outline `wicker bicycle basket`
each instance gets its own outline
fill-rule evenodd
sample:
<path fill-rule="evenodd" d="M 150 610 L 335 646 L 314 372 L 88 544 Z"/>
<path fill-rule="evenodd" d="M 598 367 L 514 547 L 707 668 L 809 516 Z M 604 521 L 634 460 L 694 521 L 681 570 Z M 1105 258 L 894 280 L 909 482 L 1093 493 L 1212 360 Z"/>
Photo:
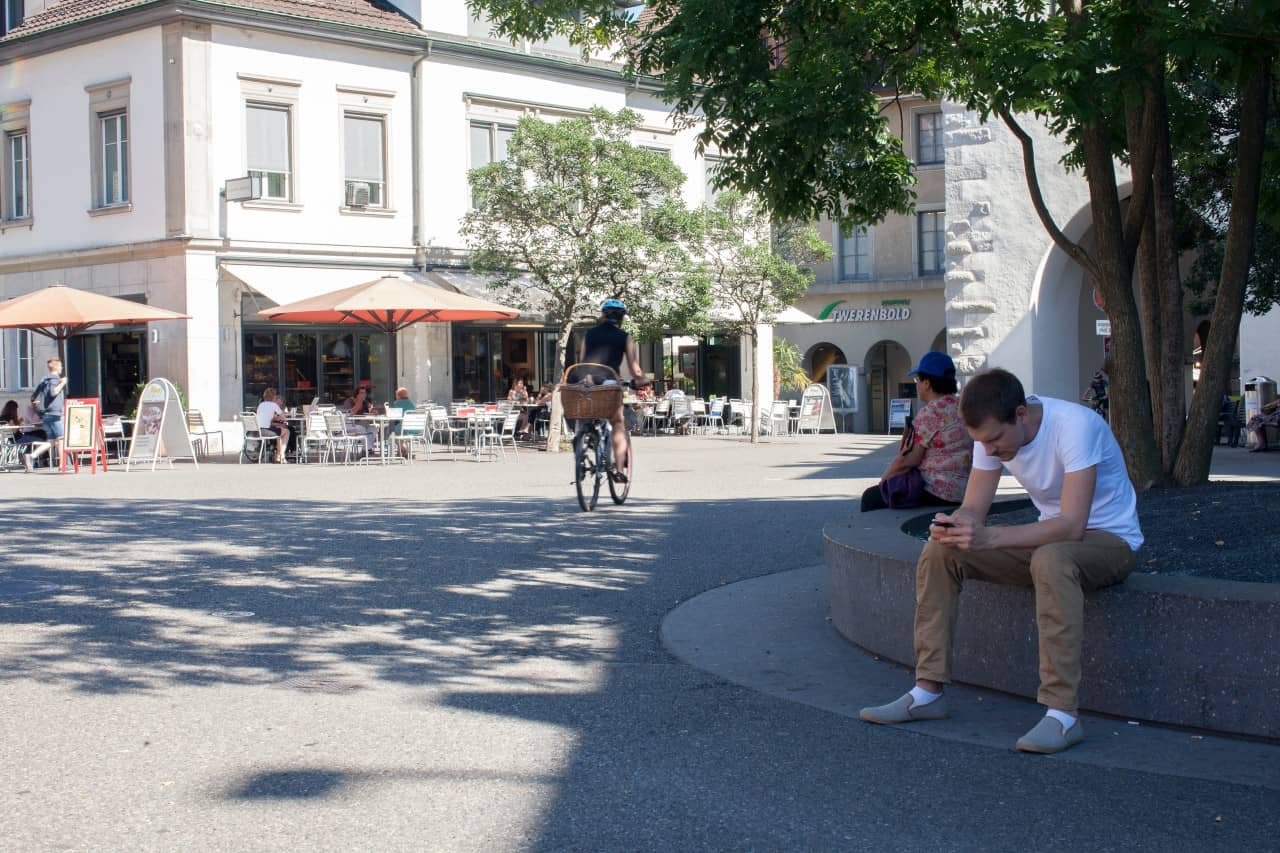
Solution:
<path fill-rule="evenodd" d="M 616 381 L 617 373 L 607 366 L 590 363 L 569 365 L 565 370 L 560 389 L 561 398 L 565 419 L 611 419 L 622 404 L 623 386 L 619 384 L 604 385 L 566 382 L 572 369 L 587 366 L 600 367 L 612 373 Z"/>

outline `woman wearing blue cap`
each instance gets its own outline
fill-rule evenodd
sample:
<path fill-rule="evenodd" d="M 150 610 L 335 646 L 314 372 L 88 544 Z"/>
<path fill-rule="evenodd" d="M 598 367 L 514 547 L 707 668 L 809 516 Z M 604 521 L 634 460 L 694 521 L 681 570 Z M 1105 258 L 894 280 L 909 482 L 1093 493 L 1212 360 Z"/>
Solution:
<path fill-rule="evenodd" d="M 956 373 L 952 359 L 943 352 L 930 351 L 922 357 L 917 367 L 908 374 L 915 378 L 918 396 L 924 405 L 904 431 L 899 451 L 882 476 L 880 483 L 866 490 L 861 498 L 861 512 L 879 509 L 958 505 L 962 501 L 972 461 L 973 442 L 963 424 L 958 409 Z"/>

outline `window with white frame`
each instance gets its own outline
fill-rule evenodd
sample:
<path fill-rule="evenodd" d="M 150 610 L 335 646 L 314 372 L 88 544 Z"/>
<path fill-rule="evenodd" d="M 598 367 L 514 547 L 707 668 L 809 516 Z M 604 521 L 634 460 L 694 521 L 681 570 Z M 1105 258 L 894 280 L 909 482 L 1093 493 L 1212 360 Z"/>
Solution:
<path fill-rule="evenodd" d="M 30 152 L 29 135 L 24 128 L 6 132 L 4 136 L 4 174 L 3 178 L 4 198 L 0 208 L 4 219 L 9 220 L 25 219 L 31 216 L 30 193 Z"/>
<path fill-rule="evenodd" d="M 860 280 L 871 279 L 872 269 L 870 249 L 870 235 L 866 226 L 855 226 L 847 236 L 837 227 L 840 238 L 841 277 L 846 280 Z"/>
<path fill-rule="evenodd" d="M 9 363 L 10 361 L 8 349 L 9 343 L 9 333 L 5 330 L 0 330 L 0 388 L 9 388 Z"/>
<path fill-rule="evenodd" d="M 945 211 L 931 211 L 918 213 L 918 254 L 919 276 L 941 275 L 944 270 Z"/>
<path fill-rule="evenodd" d="M 933 165 L 942 164 L 945 159 L 943 140 L 942 113 L 936 112 L 916 113 L 916 165 Z"/>
<path fill-rule="evenodd" d="M 246 161 L 248 176 L 260 178 L 262 198 L 277 201 L 292 201 L 292 139 L 291 135 L 292 115 L 290 106 L 281 104 L 253 103 L 246 103 Z"/>
<path fill-rule="evenodd" d="M 357 206 L 386 207 L 386 178 L 385 174 L 386 152 L 386 131 L 384 118 L 375 116 L 344 113 L 344 197 L 348 205 Z"/>
<path fill-rule="evenodd" d="M 115 111 L 99 115 L 102 171 L 102 183 L 100 189 L 100 207 L 129 203 L 128 115 L 126 111 Z"/>
<path fill-rule="evenodd" d="M 18 370 L 18 380 L 17 387 L 24 389 L 32 388 L 36 384 L 35 375 L 33 333 L 29 330 L 19 328 L 18 333 L 17 362 Z"/>
<path fill-rule="evenodd" d="M 131 82 L 129 76 L 120 79 L 85 87 L 89 97 L 91 141 L 90 151 L 91 159 L 91 211 L 94 215 L 121 212 L 131 210 L 131 180 L 130 123 L 129 102 Z"/>
<path fill-rule="evenodd" d="M 474 169 L 507 159 L 508 145 L 515 131 L 513 126 L 489 122 L 471 121 L 470 126 L 470 167 Z"/>

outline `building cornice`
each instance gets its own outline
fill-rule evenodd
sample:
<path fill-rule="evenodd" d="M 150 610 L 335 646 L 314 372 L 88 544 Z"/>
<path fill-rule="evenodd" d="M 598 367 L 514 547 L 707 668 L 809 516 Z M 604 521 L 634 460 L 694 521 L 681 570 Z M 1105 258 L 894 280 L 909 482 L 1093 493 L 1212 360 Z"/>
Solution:
<path fill-rule="evenodd" d="M 632 78 L 625 74 L 622 66 L 616 63 L 586 62 L 539 53 L 527 53 L 514 48 L 429 31 L 426 35 L 426 50 L 429 59 L 438 57 L 496 66 L 517 66 L 538 71 L 544 74 L 579 81 L 583 78 L 604 81 L 655 94 L 662 89 L 659 80 L 650 77 Z"/>
<path fill-rule="evenodd" d="M 168 0 L 160 3 L 122 9 L 90 19 L 17 37 L 0 44 L 0 65 L 97 41 L 135 31 L 181 21 L 189 21 L 235 27 L 240 27 L 345 45 L 414 55 L 422 50 L 425 33 L 397 33 L 352 25 L 307 19 L 269 11 L 233 8 L 204 0 Z"/>
<path fill-rule="evenodd" d="M 76 267 L 110 263 L 145 260 L 169 256 L 186 251 L 188 238 L 169 238 L 159 240 L 141 241 L 75 249 L 58 250 L 25 255 L 7 256 L 0 260 L 0 274 L 8 274 L 38 271 L 62 267 Z"/>

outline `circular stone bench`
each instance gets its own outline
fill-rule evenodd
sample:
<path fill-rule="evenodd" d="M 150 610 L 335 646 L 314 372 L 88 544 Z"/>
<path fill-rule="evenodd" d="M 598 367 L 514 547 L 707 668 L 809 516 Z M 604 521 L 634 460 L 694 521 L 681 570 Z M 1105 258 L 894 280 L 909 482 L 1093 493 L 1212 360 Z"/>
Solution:
<path fill-rule="evenodd" d="M 1136 719 L 1270 738 L 1280 738 L 1280 584 L 1251 583 L 1184 576 L 1157 576 L 1134 573 L 1124 583 L 1086 595 L 1080 702 L 1082 709 Z M 868 651 L 908 667 L 914 667 L 913 625 L 916 563 L 923 541 L 899 528 L 905 522 L 933 517 L 914 511 L 877 511 L 874 525 L 858 517 L 823 529 L 832 622 L 846 639 Z M 1033 589 L 969 580 L 962 591 L 952 656 L 952 679 L 1034 699 L 1038 688 L 1038 652 Z M 993 513 L 1026 507 L 1025 500 L 995 504 Z"/>

